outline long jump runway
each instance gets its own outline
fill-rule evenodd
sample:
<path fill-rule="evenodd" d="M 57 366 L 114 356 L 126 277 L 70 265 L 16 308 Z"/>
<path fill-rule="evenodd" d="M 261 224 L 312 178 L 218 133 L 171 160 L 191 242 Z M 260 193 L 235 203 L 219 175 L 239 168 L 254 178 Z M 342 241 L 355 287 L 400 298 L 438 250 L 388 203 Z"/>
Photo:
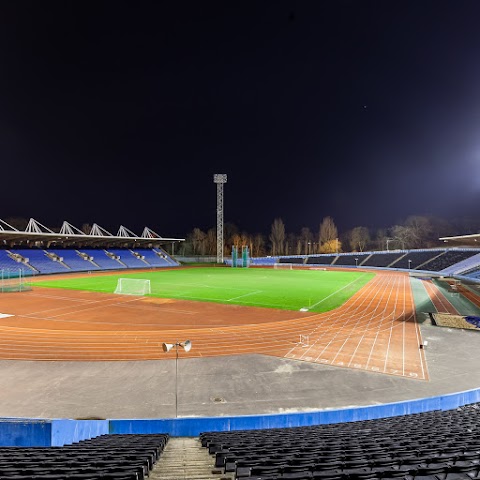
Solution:
<path fill-rule="evenodd" d="M 420 330 L 415 317 L 415 309 L 408 274 L 380 272 L 365 286 L 338 309 L 320 314 L 177 300 L 127 296 L 37 287 L 28 292 L 1 294 L 0 313 L 10 315 L 0 319 L 0 360 L 96 361 L 162 360 L 175 358 L 175 352 L 163 353 L 161 346 L 163 342 L 172 343 L 190 338 L 194 346 L 189 353 L 181 352 L 182 358 L 207 357 L 226 355 L 259 354 L 424 380 L 429 380 Z"/>

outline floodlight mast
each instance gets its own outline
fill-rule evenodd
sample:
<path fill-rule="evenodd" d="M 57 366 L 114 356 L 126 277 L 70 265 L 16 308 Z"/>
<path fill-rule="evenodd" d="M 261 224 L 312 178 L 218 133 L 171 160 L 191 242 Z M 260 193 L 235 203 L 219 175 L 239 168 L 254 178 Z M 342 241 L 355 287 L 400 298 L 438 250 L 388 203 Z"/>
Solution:
<path fill-rule="evenodd" d="M 223 236 L 224 230 L 223 221 L 224 217 L 223 210 L 223 186 L 227 181 L 227 174 L 214 174 L 214 183 L 217 184 L 217 263 L 223 263 L 224 259 L 224 240 Z"/>

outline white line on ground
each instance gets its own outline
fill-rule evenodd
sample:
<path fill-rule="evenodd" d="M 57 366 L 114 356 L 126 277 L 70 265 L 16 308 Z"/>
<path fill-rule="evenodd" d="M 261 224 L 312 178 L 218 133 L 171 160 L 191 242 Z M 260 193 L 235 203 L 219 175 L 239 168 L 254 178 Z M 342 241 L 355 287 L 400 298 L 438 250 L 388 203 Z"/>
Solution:
<path fill-rule="evenodd" d="M 257 294 L 258 293 L 262 293 L 261 289 L 256 291 L 247 293 L 246 294 L 231 298 L 226 300 L 227 301 L 232 301 L 241 298 L 251 295 Z"/>
<path fill-rule="evenodd" d="M 368 273 L 364 273 L 364 274 L 354 280 L 341 288 L 333 292 L 329 295 L 326 297 L 325 297 L 316 303 L 308 307 L 309 311 L 310 310 L 326 300 L 327 299 L 335 295 L 344 289 L 348 287 L 359 280 Z"/>

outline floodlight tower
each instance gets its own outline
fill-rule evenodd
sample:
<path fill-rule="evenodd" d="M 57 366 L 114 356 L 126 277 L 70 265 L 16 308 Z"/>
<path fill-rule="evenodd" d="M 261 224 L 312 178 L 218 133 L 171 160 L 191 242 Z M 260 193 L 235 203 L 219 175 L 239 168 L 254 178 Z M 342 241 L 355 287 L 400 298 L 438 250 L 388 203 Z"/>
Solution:
<path fill-rule="evenodd" d="M 223 214 L 223 186 L 227 181 L 227 174 L 214 174 L 214 183 L 217 184 L 217 263 L 223 263 L 224 257 L 223 258 L 224 242 L 223 235 L 224 231 L 223 222 L 224 215 Z"/>

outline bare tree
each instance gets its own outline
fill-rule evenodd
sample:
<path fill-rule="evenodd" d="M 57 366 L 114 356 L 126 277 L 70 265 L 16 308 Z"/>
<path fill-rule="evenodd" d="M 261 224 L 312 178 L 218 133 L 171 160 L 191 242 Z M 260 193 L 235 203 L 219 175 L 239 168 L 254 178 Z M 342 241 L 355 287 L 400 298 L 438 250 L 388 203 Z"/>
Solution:
<path fill-rule="evenodd" d="M 391 232 L 394 242 L 403 249 L 410 248 L 415 244 L 416 239 L 413 231 L 410 227 L 403 225 L 395 225 L 391 228 Z"/>
<path fill-rule="evenodd" d="M 294 255 L 295 253 L 295 249 L 297 242 L 297 236 L 293 233 L 288 233 L 286 238 L 285 249 L 285 255 Z"/>
<path fill-rule="evenodd" d="M 363 252 L 370 241 L 370 236 L 368 228 L 361 226 L 359 226 L 352 229 L 350 237 L 350 245 L 353 251 L 358 251 Z"/>
<path fill-rule="evenodd" d="M 236 225 L 232 223 L 228 222 L 224 224 L 224 251 L 225 255 L 230 255 L 231 253 L 231 248 L 234 243 L 233 239 L 234 235 L 238 234 L 238 229 Z"/>
<path fill-rule="evenodd" d="M 320 225 L 319 238 L 320 247 L 325 243 L 330 242 L 333 240 L 338 240 L 338 230 L 333 220 L 330 216 L 326 216 L 322 221 Z"/>
<path fill-rule="evenodd" d="M 414 215 L 407 218 L 405 225 L 410 228 L 412 238 L 413 246 L 418 247 L 425 247 L 433 231 L 433 226 L 429 218 L 424 216 Z"/>
<path fill-rule="evenodd" d="M 338 253 L 342 251 L 341 248 L 341 242 L 337 239 L 339 238 L 335 238 L 335 239 L 324 242 L 320 247 L 320 253 Z"/>
<path fill-rule="evenodd" d="M 257 257 L 261 256 L 265 254 L 265 239 L 263 235 L 261 234 L 256 234 L 253 239 L 253 241 L 252 256 Z"/>
<path fill-rule="evenodd" d="M 231 240 L 231 245 L 237 247 L 238 249 L 241 245 L 241 235 L 238 233 L 236 233 L 232 235 Z"/>
<path fill-rule="evenodd" d="M 387 245 L 387 239 L 390 239 L 389 238 L 387 234 L 387 230 L 385 228 L 381 228 L 377 230 L 376 234 L 375 243 L 377 250 L 382 250 L 386 249 Z"/>
<path fill-rule="evenodd" d="M 206 250 L 208 255 L 216 255 L 217 241 L 216 234 L 216 230 L 215 228 L 211 228 L 207 231 L 206 238 Z"/>
<path fill-rule="evenodd" d="M 309 228 L 304 226 L 301 230 L 300 237 L 303 247 L 303 254 L 307 255 L 311 253 L 310 248 L 310 247 L 313 242 L 313 235 Z"/>
<path fill-rule="evenodd" d="M 274 256 L 278 255 L 282 255 L 284 251 L 285 233 L 285 226 L 281 218 L 276 218 L 273 223 L 271 227 L 271 233 L 269 237 L 272 245 L 272 255 Z"/>
<path fill-rule="evenodd" d="M 430 221 L 432 230 L 430 238 L 427 244 L 428 247 L 432 247 L 437 246 L 441 243 L 438 239 L 442 237 L 456 235 L 454 234 L 460 230 L 456 230 L 454 226 L 448 221 L 442 218 L 434 217 L 430 217 Z"/>
<path fill-rule="evenodd" d="M 296 244 L 296 255 L 301 255 L 302 253 L 303 243 L 301 237 L 297 237 Z"/>
<path fill-rule="evenodd" d="M 194 255 L 195 255 L 199 254 L 204 255 L 206 250 L 206 238 L 207 236 L 205 232 L 204 232 L 200 229 L 196 227 L 193 231 L 192 234 L 192 241 L 193 251 Z"/>

